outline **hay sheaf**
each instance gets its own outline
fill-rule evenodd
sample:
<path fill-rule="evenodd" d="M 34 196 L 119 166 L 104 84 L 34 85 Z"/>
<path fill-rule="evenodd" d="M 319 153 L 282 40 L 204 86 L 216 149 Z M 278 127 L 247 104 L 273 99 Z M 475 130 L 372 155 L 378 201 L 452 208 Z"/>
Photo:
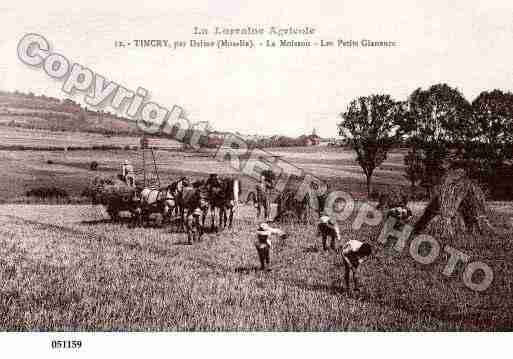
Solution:
<path fill-rule="evenodd" d="M 488 219 L 488 210 L 485 195 L 483 191 L 477 183 L 465 176 L 464 170 L 454 170 L 447 173 L 436 190 L 434 196 L 428 204 L 423 214 L 415 225 L 415 233 L 425 231 L 443 238 L 451 238 L 459 234 L 467 232 L 484 235 L 494 234 L 494 230 Z"/>

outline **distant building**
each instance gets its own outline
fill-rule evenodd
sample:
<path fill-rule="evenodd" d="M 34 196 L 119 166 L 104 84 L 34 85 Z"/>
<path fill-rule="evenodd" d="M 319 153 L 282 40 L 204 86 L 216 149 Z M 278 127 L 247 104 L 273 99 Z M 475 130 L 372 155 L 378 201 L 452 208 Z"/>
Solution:
<path fill-rule="evenodd" d="M 223 145 L 225 139 L 226 133 L 221 132 L 217 131 L 213 131 L 208 134 L 208 135 L 206 143 L 203 145 L 209 148 L 214 148 L 219 147 Z"/>

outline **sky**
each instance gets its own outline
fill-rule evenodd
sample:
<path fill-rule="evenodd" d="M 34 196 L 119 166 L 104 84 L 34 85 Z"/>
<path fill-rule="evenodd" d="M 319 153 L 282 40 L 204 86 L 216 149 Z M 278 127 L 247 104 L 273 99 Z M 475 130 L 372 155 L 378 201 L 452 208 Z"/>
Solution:
<path fill-rule="evenodd" d="M 398 100 L 404 100 L 413 90 L 442 82 L 458 88 L 470 102 L 482 91 L 493 89 L 511 90 L 513 78 L 513 5 L 507 1 L 343 1 L 236 1 L 232 0 L 204 1 L 191 0 L 179 2 L 163 1 L 144 2 L 112 1 L 53 1 L 31 2 L 21 0 L 0 4 L 0 22 L 4 30 L 0 43 L 0 89 L 35 93 L 64 98 L 62 82 L 49 78 L 42 69 L 34 69 L 22 63 L 16 56 L 17 43 L 27 33 L 39 33 L 49 40 L 53 50 L 132 90 L 142 87 L 150 92 L 152 100 L 170 109 L 175 105 L 183 107 L 192 121 L 209 121 L 215 129 L 261 135 L 280 134 L 295 136 L 311 132 L 314 127 L 322 137 L 335 137 L 340 113 L 344 111 L 352 99 L 376 93 L 386 93 Z M 310 26 L 317 30 L 312 40 L 362 39 L 395 41 L 398 45 L 392 48 L 297 48 L 213 49 L 115 48 L 115 40 L 153 39 L 190 40 L 194 26 L 211 28 L 215 26 L 244 27 L 249 25 L 267 27 Z M 306 36 L 290 37 L 299 41 Z"/>

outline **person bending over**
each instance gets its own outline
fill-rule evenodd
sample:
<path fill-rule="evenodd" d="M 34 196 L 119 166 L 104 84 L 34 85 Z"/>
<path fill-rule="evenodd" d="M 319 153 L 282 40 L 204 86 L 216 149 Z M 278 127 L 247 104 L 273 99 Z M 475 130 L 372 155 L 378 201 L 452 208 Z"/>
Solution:
<path fill-rule="evenodd" d="M 323 249 L 328 251 L 327 242 L 328 237 L 331 238 L 330 244 L 330 248 L 335 251 L 335 245 L 336 241 L 340 241 L 340 231 L 338 226 L 336 222 L 326 215 L 321 215 L 317 228 L 318 229 L 317 233 L 317 237 L 321 236 L 322 238 Z"/>
<path fill-rule="evenodd" d="M 356 273 L 359 266 L 372 252 L 371 246 L 367 243 L 363 243 L 358 240 L 348 240 L 342 249 L 342 255 L 345 272 L 344 276 L 346 287 L 349 291 L 350 287 L 349 282 L 350 273 L 353 277 L 354 291 L 359 291 L 357 282 Z"/>

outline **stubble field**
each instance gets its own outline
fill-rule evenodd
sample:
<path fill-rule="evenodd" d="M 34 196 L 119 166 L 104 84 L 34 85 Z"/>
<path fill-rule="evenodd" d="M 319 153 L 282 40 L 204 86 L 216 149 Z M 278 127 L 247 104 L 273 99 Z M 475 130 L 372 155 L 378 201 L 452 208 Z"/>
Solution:
<path fill-rule="evenodd" d="M 382 245 L 376 241 L 380 227 L 365 226 L 358 230 L 350 228 L 355 215 L 341 224 L 343 240 L 354 238 L 369 242 L 375 251 L 360 271 L 361 293 L 354 293 L 343 289 L 341 259 L 336 253 L 322 251 L 313 226 L 282 226 L 291 236 L 286 240 L 273 240 L 272 272 L 257 271 L 257 256 L 253 244 L 258 223 L 253 207 L 241 204 L 237 213 L 234 228 L 215 233 L 207 233 L 199 243 L 187 246 L 185 235 L 163 227 L 134 228 L 127 223 L 111 223 L 102 207 L 85 204 L 21 204 L 32 201 L 24 197 L 24 191 L 37 185 L 56 185 L 77 196 L 94 175 L 114 175 L 123 159 L 129 157 L 136 164 L 137 152 L 128 151 L 0 151 L 3 176 L 0 182 L 3 203 L 0 207 L 0 330 L 213 330 L 343 331 L 348 330 L 511 330 L 513 326 L 512 245 L 513 209 L 510 203 L 493 203 L 490 216 L 499 233 L 495 237 L 462 236 L 443 243 L 468 254 L 472 260 L 485 261 L 494 270 L 494 282 L 484 293 L 473 292 L 464 285 L 462 278 L 463 266 L 458 266 L 451 278 L 441 274 L 450 256 L 443 251 L 434 264 L 424 265 L 413 260 L 407 248 L 399 254 L 390 244 Z M 336 188 L 348 190 L 358 199 L 364 191 L 363 179 L 350 153 L 325 149 L 322 154 L 310 148 L 271 151 L 302 168 L 325 168 L 322 175 Z M 211 172 L 236 175 L 234 171 L 211 158 L 179 152 L 162 151 L 157 154 L 162 179 L 175 178 L 185 174 L 202 178 Z M 376 174 L 376 185 L 402 185 L 402 154 L 395 152 Z M 88 166 L 93 159 L 99 162 L 99 170 L 93 173 Z M 416 202 L 412 206 L 417 217 L 425 204 Z M 252 188 L 252 181 L 241 178 L 245 190 Z"/>

